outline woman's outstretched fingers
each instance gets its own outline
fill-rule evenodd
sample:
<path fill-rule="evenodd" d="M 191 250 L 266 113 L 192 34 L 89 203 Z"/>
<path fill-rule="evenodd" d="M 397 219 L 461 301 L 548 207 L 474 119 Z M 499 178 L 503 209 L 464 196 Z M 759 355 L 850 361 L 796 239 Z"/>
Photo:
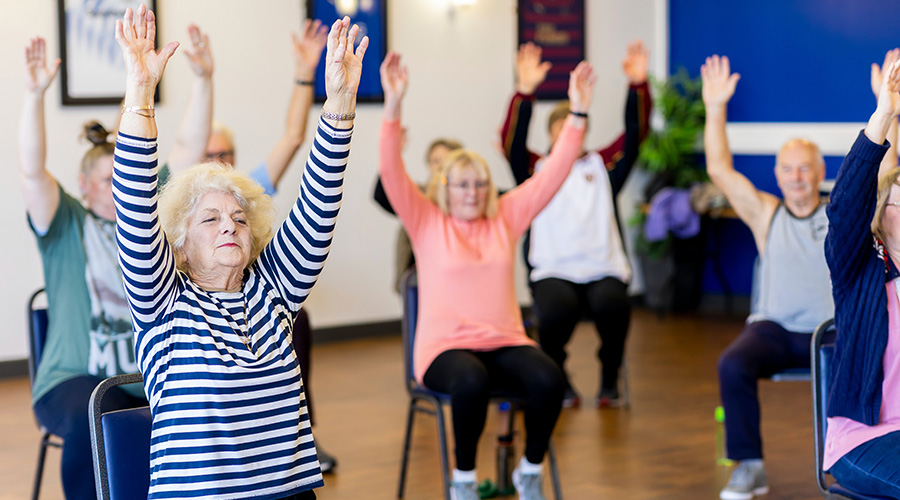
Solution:
<path fill-rule="evenodd" d="M 369 44 L 369 40 L 368 36 L 364 36 L 361 41 L 356 51 L 356 55 L 361 62 L 363 59 Z"/>
<path fill-rule="evenodd" d="M 142 3 L 139 7 L 136 14 L 134 23 L 135 27 L 135 31 L 137 38 L 141 39 L 146 38 L 146 6 Z"/>
<path fill-rule="evenodd" d="M 146 17 L 146 38 L 151 42 L 155 41 L 156 33 L 156 23 L 155 14 L 152 10 L 147 12 Z"/>

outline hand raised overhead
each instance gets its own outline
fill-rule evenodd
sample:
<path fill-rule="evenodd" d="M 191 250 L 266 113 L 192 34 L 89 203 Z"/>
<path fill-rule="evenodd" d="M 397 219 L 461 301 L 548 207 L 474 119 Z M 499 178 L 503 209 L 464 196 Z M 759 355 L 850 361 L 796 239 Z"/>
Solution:
<path fill-rule="evenodd" d="M 648 70 L 649 52 L 640 39 L 627 45 L 626 57 L 622 64 L 623 71 L 631 84 L 641 84 L 647 81 Z"/>
<path fill-rule="evenodd" d="M 309 81 L 313 79 L 318 64 L 328 40 L 329 31 L 327 26 L 323 26 L 320 20 L 313 21 L 308 19 L 305 21 L 300 35 L 292 33 L 293 47 L 293 51 L 295 59 L 295 78 L 305 81 Z"/>
<path fill-rule="evenodd" d="M 408 85 L 409 79 L 408 70 L 406 66 L 401 65 L 401 55 L 396 52 L 389 52 L 385 58 L 380 68 L 382 88 L 385 96 L 385 101 L 389 103 L 398 102 L 402 100 Z"/>
<path fill-rule="evenodd" d="M 58 71 L 61 60 L 57 58 L 48 69 L 46 62 L 46 45 L 45 40 L 41 37 L 32 38 L 25 50 L 25 82 L 26 90 L 30 92 L 43 93 L 52 82 Z"/>
<path fill-rule="evenodd" d="M 154 47 L 156 35 L 156 26 L 154 13 L 141 4 L 136 14 L 130 8 L 126 9 L 124 20 L 117 20 L 115 38 L 123 52 L 126 68 L 126 96 L 140 90 L 145 94 L 148 89 L 152 92 L 160 80 L 168 61 L 180 44 L 176 42 L 170 42 L 157 52 Z M 140 97 L 135 94 L 131 97 Z"/>
<path fill-rule="evenodd" d="M 727 56 L 722 56 L 714 55 L 707 58 L 705 64 L 701 67 L 702 89 L 702 95 L 704 103 L 707 108 L 718 106 L 726 106 L 733 95 L 735 91 L 737 83 L 740 78 L 739 73 L 730 73 L 730 63 Z"/>
<path fill-rule="evenodd" d="M 570 74 L 568 93 L 571 111 L 579 113 L 587 113 L 591 104 L 594 86 L 597 80 L 597 76 L 593 72 L 593 68 L 591 64 L 582 60 Z"/>
<path fill-rule="evenodd" d="M 332 100 L 337 99 L 344 105 L 355 107 L 355 101 L 361 75 L 363 59 L 369 43 L 368 37 L 363 37 L 355 53 L 353 49 L 354 43 L 359 31 L 358 25 L 350 26 L 350 19 L 346 16 L 333 24 L 327 38 L 327 47 L 325 69 L 325 84 L 327 99 Z"/>
<path fill-rule="evenodd" d="M 184 51 L 190 66 L 195 75 L 199 77 L 210 77 L 214 69 L 214 60 L 211 51 L 208 34 L 202 33 L 198 26 L 191 23 L 188 27 L 188 34 L 193 47 Z"/>
<path fill-rule="evenodd" d="M 530 42 L 527 42 L 519 47 L 516 58 L 517 83 L 516 84 L 517 91 L 523 94 L 529 95 L 534 93 L 538 86 L 545 81 L 552 64 L 547 61 L 541 62 L 542 48 Z"/>
<path fill-rule="evenodd" d="M 884 68 L 882 82 L 879 91 L 876 113 L 884 113 L 895 119 L 900 113 L 900 84 L 900 60 L 895 60 L 886 68 Z"/>
<path fill-rule="evenodd" d="M 883 71 L 887 69 L 892 63 L 900 59 L 900 48 L 895 48 L 886 52 L 884 60 L 881 66 L 876 63 L 871 64 L 871 69 L 870 82 L 873 93 L 877 99 L 880 94 L 880 90 L 883 79 Z"/>

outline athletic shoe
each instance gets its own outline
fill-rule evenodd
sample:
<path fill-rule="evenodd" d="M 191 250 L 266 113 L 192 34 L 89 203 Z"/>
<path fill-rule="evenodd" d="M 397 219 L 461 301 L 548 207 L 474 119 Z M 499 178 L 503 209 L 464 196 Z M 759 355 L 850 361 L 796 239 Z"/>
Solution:
<path fill-rule="evenodd" d="M 337 464 L 336 458 L 325 451 L 321 446 L 317 444 L 316 449 L 321 471 L 323 473 L 328 473 L 333 472 Z"/>
<path fill-rule="evenodd" d="M 566 388 L 562 405 L 563 408 L 578 408 L 580 405 L 580 397 L 576 391 L 570 386 Z"/>
<path fill-rule="evenodd" d="M 450 496 L 451 500 L 479 500 L 479 496 L 476 483 L 473 481 L 451 481 L 450 488 Z"/>
<path fill-rule="evenodd" d="M 725 488 L 719 493 L 722 500 L 750 500 L 755 496 L 762 495 L 768 493 L 769 489 L 767 482 L 767 477 L 762 460 L 745 460 L 740 462 L 733 472 L 729 482 Z"/>
<path fill-rule="evenodd" d="M 613 388 L 611 389 L 601 389 L 596 398 L 594 404 L 596 408 L 613 408 L 623 406 L 625 402 L 620 396 L 620 394 L 617 388 Z"/>
<path fill-rule="evenodd" d="M 546 500 L 543 494 L 542 473 L 532 474 L 523 474 L 518 466 L 513 472 L 512 478 L 514 486 L 519 495 L 519 500 Z"/>

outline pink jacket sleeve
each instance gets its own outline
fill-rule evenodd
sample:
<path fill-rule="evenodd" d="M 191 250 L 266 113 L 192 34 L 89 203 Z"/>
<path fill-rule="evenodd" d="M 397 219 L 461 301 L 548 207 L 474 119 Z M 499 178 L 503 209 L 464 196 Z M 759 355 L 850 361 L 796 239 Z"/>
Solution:
<path fill-rule="evenodd" d="M 499 204 L 499 216 L 503 217 L 513 233 L 517 235 L 523 234 L 532 221 L 551 200 L 567 178 L 572 166 L 581 154 L 584 132 L 583 126 L 572 125 L 572 119 L 568 118 L 564 127 L 540 171 L 519 186 L 500 197 Z"/>
<path fill-rule="evenodd" d="M 401 154 L 401 144 L 402 132 L 400 121 L 382 121 L 380 141 L 380 173 L 383 186 L 389 201 L 395 212 L 402 222 L 408 234 L 413 238 L 428 214 L 437 209 L 436 205 L 424 195 L 420 189 L 408 176 Z"/>

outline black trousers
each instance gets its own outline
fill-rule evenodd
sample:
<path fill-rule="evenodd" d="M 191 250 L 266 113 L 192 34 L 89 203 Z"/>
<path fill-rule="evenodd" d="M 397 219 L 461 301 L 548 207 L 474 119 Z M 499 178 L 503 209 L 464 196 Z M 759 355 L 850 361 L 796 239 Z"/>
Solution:
<path fill-rule="evenodd" d="M 524 419 L 526 431 L 525 457 L 532 463 L 540 463 L 546 453 L 551 435 L 560 412 L 565 386 L 563 375 L 553 362 L 546 354 L 531 346 L 520 346 L 503 348 L 491 351 L 450 350 L 442 353 L 435 359 L 424 374 L 423 381 L 429 389 L 450 394 L 455 445 L 456 468 L 465 471 L 474 470 L 478 441 L 484 428 L 491 390 L 509 391 L 524 398 Z"/>
<path fill-rule="evenodd" d="M 601 364 L 601 388 L 612 389 L 617 387 L 619 370 L 623 360 L 625 343 L 630 321 L 631 308 L 627 293 L 627 285 L 616 278 L 607 278 L 584 284 L 579 284 L 556 278 L 548 278 L 531 283 L 534 303 L 538 318 L 539 341 L 542 348 L 565 374 L 564 365 L 567 356 L 566 347 L 577 324 L 583 316 L 587 316 L 595 325 L 602 342 L 597 354 Z"/>

